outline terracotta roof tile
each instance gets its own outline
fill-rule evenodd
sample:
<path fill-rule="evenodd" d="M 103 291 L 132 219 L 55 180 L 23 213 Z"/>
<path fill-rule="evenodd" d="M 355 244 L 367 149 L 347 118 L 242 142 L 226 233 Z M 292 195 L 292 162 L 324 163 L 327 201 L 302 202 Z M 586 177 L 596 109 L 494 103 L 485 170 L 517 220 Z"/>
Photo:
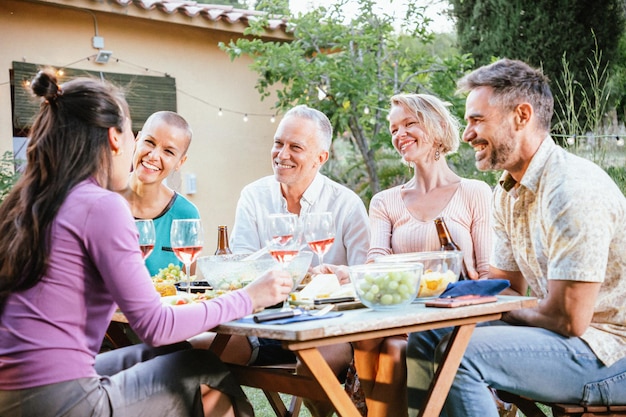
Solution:
<path fill-rule="evenodd" d="M 223 21 L 231 24 L 240 23 L 245 23 L 263 14 L 262 12 L 251 10 L 237 9 L 232 6 L 222 5 L 206 4 L 191 0 L 110 0 L 111 2 L 123 7 L 137 7 L 147 10 L 153 10 L 155 9 L 168 14 L 180 13 L 192 18 L 201 18 L 213 21 Z M 277 18 L 275 19 L 269 19 L 269 30 L 280 30 L 287 33 L 287 18 Z M 92 0 L 98 2 L 102 0 Z"/>

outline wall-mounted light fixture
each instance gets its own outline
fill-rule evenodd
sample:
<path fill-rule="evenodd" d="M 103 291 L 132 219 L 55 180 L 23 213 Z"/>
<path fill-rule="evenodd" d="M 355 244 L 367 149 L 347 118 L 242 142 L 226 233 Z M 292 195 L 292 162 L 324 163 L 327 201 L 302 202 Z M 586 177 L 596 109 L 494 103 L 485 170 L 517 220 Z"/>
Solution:
<path fill-rule="evenodd" d="M 108 63 L 113 53 L 112 51 L 100 50 L 99 50 L 97 56 L 96 54 L 95 62 L 97 63 L 104 64 Z"/>
<path fill-rule="evenodd" d="M 196 194 L 197 190 L 197 179 L 195 174 L 193 173 L 188 173 L 184 175 L 184 181 L 185 188 L 184 192 L 189 195 L 191 195 Z"/>

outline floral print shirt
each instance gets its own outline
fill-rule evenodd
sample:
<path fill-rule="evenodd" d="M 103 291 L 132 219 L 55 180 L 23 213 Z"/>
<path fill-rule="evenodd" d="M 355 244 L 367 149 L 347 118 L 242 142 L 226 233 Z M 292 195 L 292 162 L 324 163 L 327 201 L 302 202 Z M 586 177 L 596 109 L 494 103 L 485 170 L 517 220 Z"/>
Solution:
<path fill-rule="evenodd" d="M 491 263 L 494 267 L 508 271 L 520 271 L 526 279 L 532 294 L 540 299 L 547 297 L 548 280 L 566 280 L 602 283 L 596 302 L 592 323 L 582 337 L 606 367 L 626 356 L 626 199 L 614 182 L 602 169 L 590 161 L 571 154 L 557 145 L 551 137 L 547 137 L 537 151 L 518 185 L 508 173 L 504 173 L 494 195 L 494 239 Z"/>

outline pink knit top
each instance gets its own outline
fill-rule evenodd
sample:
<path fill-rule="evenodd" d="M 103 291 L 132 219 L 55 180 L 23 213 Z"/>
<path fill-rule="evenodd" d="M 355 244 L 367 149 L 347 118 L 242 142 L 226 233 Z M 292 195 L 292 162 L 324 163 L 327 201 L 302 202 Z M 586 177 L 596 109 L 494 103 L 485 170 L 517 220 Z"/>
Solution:
<path fill-rule="evenodd" d="M 487 277 L 489 268 L 489 253 L 491 249 L 491 212 L 492 192 L 489 185 L 482 181 L 462 178 L 459 188 L 438 216 L 443 217 L 453 239 L 464 253 L 465 263 L 469 270 L 477 270 L 481 279 Z M 377 193 L 371 200 L 369 211 L 371 230 L 370 248 L 368 252 L 368 262 L 380 255 L 439 250 L 440 245 L 433 219 L 422 221 L 412 216 L 402 199 L 401 191 L 405 185 L 401 185 Z"/>

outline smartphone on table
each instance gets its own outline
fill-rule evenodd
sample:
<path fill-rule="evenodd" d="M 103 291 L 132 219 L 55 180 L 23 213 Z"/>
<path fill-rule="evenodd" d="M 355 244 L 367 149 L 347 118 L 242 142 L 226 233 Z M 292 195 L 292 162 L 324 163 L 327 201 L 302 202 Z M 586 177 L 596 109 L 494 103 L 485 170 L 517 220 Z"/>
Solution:
<path fill-rule="evenodd" d="M 466 295 L 464 296 L 453 297 L 445 298 L 438 298 L 426 301 L 425 304 L 426 307 L 431 307 L 452 308 L 473 305 L 495 302 L 497 301 L 497 296 L 477 295 Z"/>

